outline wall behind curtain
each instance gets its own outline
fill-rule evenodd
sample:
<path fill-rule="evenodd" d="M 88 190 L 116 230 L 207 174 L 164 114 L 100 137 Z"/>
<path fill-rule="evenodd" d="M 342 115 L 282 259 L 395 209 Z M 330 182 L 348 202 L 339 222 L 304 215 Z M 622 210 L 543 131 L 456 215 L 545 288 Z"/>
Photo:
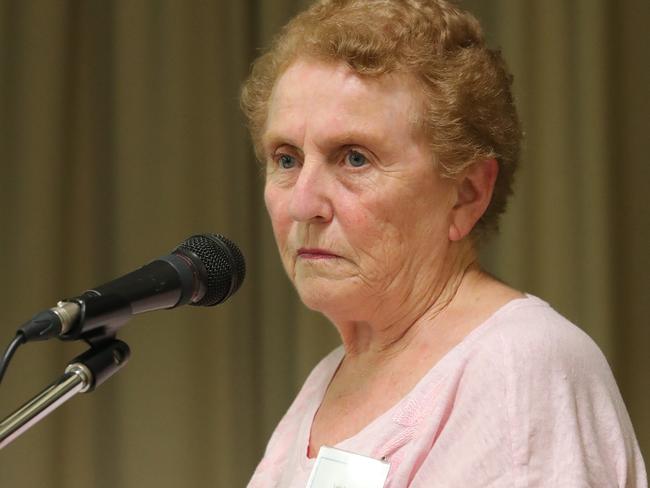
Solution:
<path fill-rule="evenodd" d="M 0 453 L 0 483 L 14 487 L 119 487 L 244 486 L 273 428 L 315 361 L 338 343 L 331 325 L 300 305 L 280 267 L 261 197 L 262 183 L 238 108 L 238 90 L 253 58 L 301 4 L 292 0 L 55 2 L 44 0 L 1 0 L 0 5 L 0 251 L 0 344 L 8 343 L 16 327 L 35 312 L 165 254 L 192 233 L 221 232 L 240 244 L 249 264 L 246 284 L 229 302 L 213 309 L 185 308 L 141 316 L 119 334 L 132 347 L 132 359 L 125 369 L 94 393 L 75 398 Z M 613 365 L 646 457 L 650 451 L 649 273 L 648 250 L 650 227 L 645 200 L 650 193 L 645 130 L 650 109 L 647 94 L 650 78 L 646 49 L 650 6 L 645 0 L 472 1 L 464 3 L 482 18 L 492 44 L 501 46 L 515 74 L 517 95 L 527 134 L 527 145 L 515 197 L 500 234 L 483 253 L 486 266 L 504 280 L 548 300 L 595 338 Z M 19 350 L 0 388 L 0 414 L 2 418 L 61 375 L 67 361 L 85 349 L 82 344 L 55 342 L 30 344 Z"/>

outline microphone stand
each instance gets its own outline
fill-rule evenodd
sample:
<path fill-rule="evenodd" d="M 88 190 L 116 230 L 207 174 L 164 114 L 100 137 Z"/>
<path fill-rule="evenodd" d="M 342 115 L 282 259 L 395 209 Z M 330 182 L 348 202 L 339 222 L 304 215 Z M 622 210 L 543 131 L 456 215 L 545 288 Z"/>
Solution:
<path fill-rule="evenodd" d="M 71 361 L 66 368 L 63 376 L 5 419 L 0 424 L 0 450 L 6 446 L 75 395 L 79 393 L 91 392 L 124 366 L 127 362 L 130 354 L 130 350 L 127 344 L 114 338 L 110 338 L 97 343 L 91 343 L 91 348 Z"/>

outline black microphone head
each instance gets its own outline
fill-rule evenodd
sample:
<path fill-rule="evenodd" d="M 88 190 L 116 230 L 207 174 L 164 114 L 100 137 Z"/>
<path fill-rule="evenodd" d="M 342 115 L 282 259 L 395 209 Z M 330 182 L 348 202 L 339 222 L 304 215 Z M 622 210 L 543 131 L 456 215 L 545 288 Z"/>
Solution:
<path fill-rule="evenodd" d="M 204 296 L 197 302 L 190 305 L 205 306 L 214 306 L 224 301 L 237 291 L 243 282 L 245 275 L 245 260 L 240 250 L 232 241 L 218 234 L 203 234 L 192 236 L 179 245 L 173 252 L 184 254 L 188 253 L 198 258 L 206 270 L 206 290 Z"/>

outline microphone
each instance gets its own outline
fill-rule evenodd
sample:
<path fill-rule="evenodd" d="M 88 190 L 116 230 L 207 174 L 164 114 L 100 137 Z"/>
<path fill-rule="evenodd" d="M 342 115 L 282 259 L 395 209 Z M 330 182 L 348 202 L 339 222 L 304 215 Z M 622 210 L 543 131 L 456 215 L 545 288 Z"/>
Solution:
<path fill-rule="evenodd" d="M 245 262 L 242 254 L 236 245 L 228 239 L 218 234 L 204 234 L 191 236 L 173 250 L 171 254 L 159 258 L 130 273 L 87 291 L 79 296 L 60 301 L 56 306 L 37 314 L 17 331 L 24 336 L 24 342 L 49 339 L 55 337 L 65 341 L 83 339 L 92 343 L 114 336 L 117 330 L 127 322 L 131 316 L 150 311 L 173 308 L 186 304 L 201 306 L 214 306 L 224 301 L 238 290 L 245 278 Z"/>

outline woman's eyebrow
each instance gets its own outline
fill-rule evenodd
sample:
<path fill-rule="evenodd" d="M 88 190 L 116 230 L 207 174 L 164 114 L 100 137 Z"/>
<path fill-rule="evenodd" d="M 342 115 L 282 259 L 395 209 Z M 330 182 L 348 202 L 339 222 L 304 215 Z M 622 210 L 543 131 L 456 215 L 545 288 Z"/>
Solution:
<path fill-rule="evenodd" d="M 323 135 L 318 141 L 319 147 L 328 149 L 351 145 L 358 145 L 367 147 L 370 149 L 374 147 L 381 147 L 386 138 L 386 134 L 373 133 L 370 131 L 351 129 L 342 131 L 333 131 L 332 133 Z M 274 130 L 272 129 L 262 134 L 261 140 L 262 146 L 265 150 L 284 144 L 300 148 L 301 144 L 286 133 L 280 130 Z"/>
<path fill-rule="evenodd" d="M 279 131 L 268 131 L 263 133 L 260 139 L 262 147 L 265 151 L 267 151 L 277 146 L 282 145 L 288 145 L 299 148 L 300 146 L 295 140 Z"/>
<path fill-rule="evenodd" d="M 345 145 L 352 145 L 357 144 L 365 146 L 380 146 L 384 140 L 385 141 L 387 134 L 374 133 L 370 131 L 365 131 L 352 129 L 350 130 L 343 131 L 339 134 L 334 135 L 330 138 L 334 144 Z"/>

